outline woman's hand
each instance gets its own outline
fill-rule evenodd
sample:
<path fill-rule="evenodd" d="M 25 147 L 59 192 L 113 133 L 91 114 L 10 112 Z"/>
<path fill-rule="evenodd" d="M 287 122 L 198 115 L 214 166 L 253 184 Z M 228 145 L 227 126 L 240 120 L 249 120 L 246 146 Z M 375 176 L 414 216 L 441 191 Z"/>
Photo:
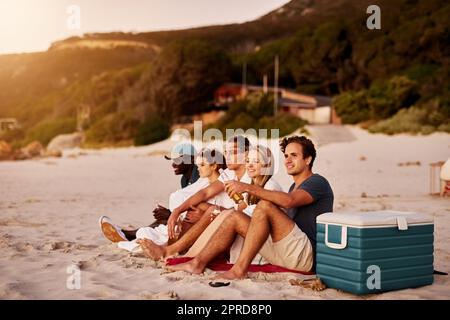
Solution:
<path fill-rule="evenodd" d="M 168 233 L 169 239 L 171 239 L 175 238 L 175 228 L 178 222 L 179 217 L 181 213 L 176 209 L 175 209 L 170 216 L 167 223 Z"/>
<path fill-rule="evenodd" d="M 245 192 L 247 192 L 246 191 L 248 184 L 237 181 L 232 180 L 230 181 L 226 181 L 225 184 L 225 191 L 226 191 L 230 198 L 235 194 L 239 193 L 241 194 Z"/>
<path fill-rule="evenodd" d="M 193 224 L 200 220 L 204 213 L 205 212 L 198 208 L 197 207 L 191 206 L 190 210 L 188 211 L 184 220 L 185 221 L 186 221 Z"/>
<path fill-rule="evenodd" d="M 240 202 L 237 206 L 237 211 L 239 211 L 243 212 L 247 207 L 248 206 L 246 202 L 244 201 Z"/>

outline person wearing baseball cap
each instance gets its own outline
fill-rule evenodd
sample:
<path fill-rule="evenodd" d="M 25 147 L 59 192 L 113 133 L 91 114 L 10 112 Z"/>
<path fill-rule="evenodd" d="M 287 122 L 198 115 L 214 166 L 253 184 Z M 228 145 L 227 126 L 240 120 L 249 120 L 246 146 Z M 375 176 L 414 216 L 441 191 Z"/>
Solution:
<path fill-rule="evenodd" d="M 172 161 L 172 167 L 174 171 L 175 175 L 181 175 L 181 187 L 184 188 L 189 185 L 195 182 L 199 179 L 199 174 L 197 166 L 195 164 L 195 157 L 197 153 L 195 148 L 192 144 L 188 143 L 181 143 L 183 144 L 178 144 L 174 147 L 169 155 L 165 155 L 164 158 Z"/>
<path fill-rule="evenodd" d="M 200 177 L 198 169 L 195 163 L 195 157 L 197 153 L 195 147 L 189 143 L 176 144 L 172 149 L 170 154 L 164 156 L 165 160 L 172 160 L 172 165 L 175 175 L 181 175 L 181 189 L 183 189 L 197 181 Z M 109 217 L 105 216 L 101 216 L 99 222 L 102 232 L 106 238 L 113 242 L 126 241 L 135 238 L 138 229 L 132 230 L 124 230 L 113 223 Z M 158 204 L 153 211 L 155 221 L 148 227 L 155 228 L 161 224 L 166 224 L 171 212 L 168 208 Z"/>

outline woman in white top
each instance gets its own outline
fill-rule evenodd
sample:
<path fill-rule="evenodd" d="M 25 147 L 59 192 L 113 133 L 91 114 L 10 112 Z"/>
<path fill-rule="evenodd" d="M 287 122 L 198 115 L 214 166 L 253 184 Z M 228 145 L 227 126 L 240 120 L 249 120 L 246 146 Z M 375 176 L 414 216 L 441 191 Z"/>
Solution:
<path fill-rule="evenodd" d="M 281 191 L 282 189 L 280 185 L 272 178 L 274 170 L 274 158 L 270 149 L 260 145 L 250 148 L 246 161 L 246 170 L 247 174 L 251 179 L 251 184 L 255 184 L 260 186 L 267 190 L 274 190 Z M 242 207 L 242 211 L 251 217 L 254 210 L 260 199 L 252 195 L 246 194 L 245 197 L 245 207 Z"/>
<path fill-rule="evenodd" d="M 246 161 L 247 174 L 252 178 L 252 183 L 260 186 L 267 190 L 283 191 L 281 187 L 272 177 L 274 170 L 274 158 L 269 148 L 260 145 L 250 149 Z M 229 261 L 234 264 L 239 256 L 241 250 L 245 239 L 238 235 L 230 250 L 230 257 Z M 245 194 L 245 204 L 246 206 L 242 211 L 251 217 L 256 206 L 260 199 L 253 195 Z M 259 265 L 268 263 L 261 255 L 257 254 L 255 258 L 253 259 L 252 264 L 257 264 Z"/>
<path fill-rule="evenodd" d="M 270 149 L 260 145 L 255 147 L 251 147 L 246 158 L 246 173 L 250 178 L 252 184 L 256 184 L 263 187 L 268 190 L 275 190 L 282 191 L 281 187 L 272 177 L 274 170 L 274 158 Z M 215 220 L 211 223 L 185 255 L 188 257 L 194 257 L 204 248 L 209 240 L 221 224 L 229 214 L 232 214 L 233 210 L 224 210 L 216 217 L 212 216 L 211 218 Z M 244 212 L 251 217 L 259 199 L 253 196 L 247 194 L 243 194 L 244 200 L 234 209 Z M 234 263 L 240 252 L 243 242 L 243 238 L 238 236 L 230 251 L 230 262 Z M 266 262 L 258 254 L 253 261 L 253 264 L 263 264 Z"/>

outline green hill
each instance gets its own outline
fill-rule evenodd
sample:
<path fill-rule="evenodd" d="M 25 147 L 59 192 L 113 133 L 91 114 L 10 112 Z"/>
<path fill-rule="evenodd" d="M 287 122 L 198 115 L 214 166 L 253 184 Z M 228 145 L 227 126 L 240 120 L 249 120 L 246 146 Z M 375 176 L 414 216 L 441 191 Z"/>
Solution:
<path fill-rule="evenodd" d="M 261 84 L 264 73 L 273 81 L 273 58 L 277 53 L 280 57 L 280 85 L 303 92 L 335 96 L 334 103 L 339 114 L 346 123 L 365 122 L 371 131 L 392 133 L 403 132 L 431 132 L 437 130 L 450 131 L 450 83 L 449 79 L 450 45 L 450 3 L 443 0 L 381 0 L 377 1 L 327 0 L 293 0 L 284 6 L 254 21 L 236 24 L 171 31 L 139 33 L 98 33 L 75 37 L 54 43 L 48 51 L 39 53 L 8 55 L 0 55 L 0 117 L 17 117 L 23 126 L 21 131 L 9 133 L 3 138 L 24 143 L 37 137 L 42 141 L 64 129 L 59 123 L 74 123 L 77 108 L 88 106 L 91 112 L 91 121 L 85 124 L 89 142 L 94 143 L 118 143 L 135 140 L 142 124 L 147 123 L 154 117 L 168 125 L 180 116 L 193 114 L 205 108 L 212 99 L 214 89 L 225 81 L 240 81 L 243 61 L 248 63 L 248 83 Z M 368 30 L 365 25 L 367 17 L 366 9 L 369 4 L 377 4 L 381 7 L 382 30 Z M 48 134 L 39 133 L 48 130 Z"/>

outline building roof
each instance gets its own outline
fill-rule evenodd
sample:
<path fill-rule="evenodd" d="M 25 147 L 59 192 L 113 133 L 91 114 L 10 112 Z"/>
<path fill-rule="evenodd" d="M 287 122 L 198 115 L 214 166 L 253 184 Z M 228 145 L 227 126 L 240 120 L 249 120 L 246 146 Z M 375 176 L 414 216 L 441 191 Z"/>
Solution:
<path fill-rule="evenodd" d="M 317 105 L 318 107 L 323 106 L 331 106 L 332 104 L 332 99 L 330 97 L 318 95 L 313 95 L 313 96 L 316 100 L 317 101 Z"/>
<path fill-rule="evenodd" d="M 281 93 L 285 92 L 300 95 L 307 97 L 312 98 L 316 101 L 314 104 L 308 103 L 304 101 L 299 100 L 290 98 L 282 97 L 279 100 L 280 105 L 283 105 L 291 107 L 310 108 L 320 107 L 325 106 L 332 106 L 332 100 L 330 97 L 319 95 L 313 95 L 305 94 L 288 89 L 286 88 L 280 87 L 276 90 Z M 257 85 L 247 85 L 246 89 L 250 91 L 263 91 L 264 87 Z M 225 83 L 219 88 L 226 87 L 241 88 L 243 85 L 239 83 Z M 274 92 L 276 88 L 268 86 L 267 88 L 268 92 Z"/>

